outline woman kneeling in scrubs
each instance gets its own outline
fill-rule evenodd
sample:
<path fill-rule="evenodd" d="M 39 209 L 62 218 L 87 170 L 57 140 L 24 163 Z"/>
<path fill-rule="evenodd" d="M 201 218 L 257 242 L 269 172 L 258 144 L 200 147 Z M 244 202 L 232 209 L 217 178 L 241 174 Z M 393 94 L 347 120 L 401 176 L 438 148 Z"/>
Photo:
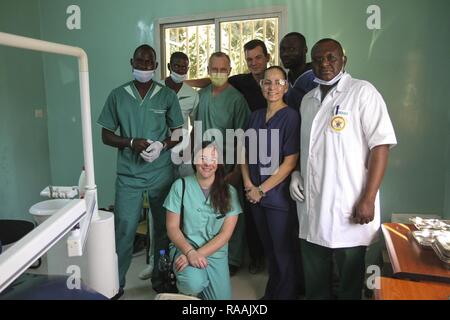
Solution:
<path fill-rule="evenodd" d="M 253 112 L 250 118 L 248 126 L 248 132 L 254 131 L 257 141 L 246 141 L 246 163 L 242 165 L 242 172 L 247 198 L 251 205 L 251 210 L 259 236 L 262 241 L 268 264 L 269 277 L 263 299 L 273 300 L 278 299 L 296 299 L 297 272 L 295 262 L 295 249 L 293 241 L 294 223 L 297 217 L 290 210 L 289 183 L 289 176 L 298 163 L 299 153 L 299 112 L 287 106 L 282 98 L 289 88 L 285 71 L 277 66 L 272 66 L 265 71 L 264 79 L 260 82 L 263 95 L 266 99 L 268 107 Z M 252 150 L 253 146 L 258 146 L 260 150 Z"/>
<path fill-rule="evenodd" d="M 176 274 L 178 290 L 183 294 L 194 295 L 207 300 L 222 300 L 231 299 L 231 285 L 228 266 L 228 243 L 237 222 L 238 216 L 242 211 L 235 188 L 224 182 L 224 165 L 218 163 L 218 151 L 213 144 L 204 144 L 201 150 L 196 153 L 194 159 L 196 173 L 191 176 L 185 177 L 185 187 L 183 199 L 184 208 L 182 225 L 180 229 L 181 202 L 183 191 L 182 179 L 177 179 L 172 186 L 169 194 L 165 201 L 164 206 L 167 210 L 166 221 L 168 236 L 174 245 L 171 249 L 171 258 L 175 255 L 174 270 Z"/>

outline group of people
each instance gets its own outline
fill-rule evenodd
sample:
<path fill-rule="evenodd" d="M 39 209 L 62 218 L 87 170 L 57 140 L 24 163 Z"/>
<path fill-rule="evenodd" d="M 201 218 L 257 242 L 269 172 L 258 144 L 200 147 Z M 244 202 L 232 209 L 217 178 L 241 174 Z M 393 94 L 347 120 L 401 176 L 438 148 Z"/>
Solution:
<path fill-rule="evenodd" d="M 246 242 L 250 257 L 250 273 L 260 272 L 267 263 L 268 279 L 263 299 L 297 299 L 301 293 L 308 299 L 332 299 L 332 281 L 339 280 L 336 296 L 340 299 L 360 299 L 365 275 L 365 250 L 375 239 L 380 225 L 379 190 L 387 163 L 389 149 L 396 144 L 396 138 L 383 97 L 369 82 L 352 78 L 345 70 L 347 59 L 340 43 L 333 39 L 321 39 L 311 49 L 311 63 L 306 63 L 307 49 L 304 35 L 294 32 L 286 35 L 280 43 L 280 58 L 288 73 L 280 66 L 267 67 L 270 57 L 263 40 L 252 40 L 245 44 L 244 51 L 249 73 L 231 76 L 231 59 L 222 51 L 212 54 L 208 62 L 208 79 L 186 80 L 190 59 L 182 52 L 173 53 L 167 66 L 171 74 L 161 83 L 152 80 L 157 66 L 155 49 L 147 45 L 138 46 L 130 62 L 134 79 L 115 89 L 110 93 L 98 121 L 102 128 L 102 142 L 118 149 L 115 206 L 116 245 L 119 262 L 119 297 L 123 292 L 126 274 L 131 262 L 134 238 L 141 214 L 144 196 L 148 198 L 154 225 L 153 252 L 169 249 L 179 292 L 207 299 L 231 299 L 231 277 L 241 265 Z M 164 277 L 157 268 L 159 257 L 155 255 L 151 277 L 154 290 L 160 293 L 164 287 Z M 192 163 L 174 164 L 171 158 L 179 152 L 192 154 Z M 178 129 L 187 129 L 201 124 L 200 137 L 176 134 Z M 224 139 L 229 129 L 245 131 L 244 141 Z M 178 148 L 189 139 L 188 148 Z M 190 85 L 202 87 L 197 93 Z"/>

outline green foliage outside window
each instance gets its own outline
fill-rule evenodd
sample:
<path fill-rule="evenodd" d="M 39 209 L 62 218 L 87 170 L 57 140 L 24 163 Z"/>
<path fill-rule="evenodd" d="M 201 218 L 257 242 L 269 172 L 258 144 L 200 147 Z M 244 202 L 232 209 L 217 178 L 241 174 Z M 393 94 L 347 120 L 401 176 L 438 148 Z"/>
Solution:
<path fill-rule="evenodd" d="M 244 73 L 248 72 L 243 49 L 244 44 L 253 39 L 259 39 L 264 41 L 271 56 L 271 60 L 269 64 L 273 65 L 278 63 L 278 18 L 245 20 L 224 22 L 220 22 L 220 49 L 216 51 L 224 51 L 230 56 L 232 63 L 232 74 Z M 188 72 L 189 79 L 200 78 L 207 77 L 207 65 L 209 57 L 215 50 L 215 45 L 216 37 L 214 24 L 205 24 L 183 27 L 165 28 L 165 54 L 166 62 L 169 62 L 170 56 L 173 52 L 180 51 L 186 53 L 190 60 L 190 68 Z M 169 74 L 168 69 L 165 74 Z"/>

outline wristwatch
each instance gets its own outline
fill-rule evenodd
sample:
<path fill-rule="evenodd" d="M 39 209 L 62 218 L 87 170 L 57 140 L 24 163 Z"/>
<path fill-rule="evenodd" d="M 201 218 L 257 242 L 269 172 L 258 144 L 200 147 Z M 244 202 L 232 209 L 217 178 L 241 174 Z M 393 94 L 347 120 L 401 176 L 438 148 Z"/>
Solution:
<path fill-rule="evenodd" d="M 265 197 L 266 195 L 266 194 L 263 190 L 261 185 L 259 185 L 258 188 L 259 193 L 261 197 Z"/>

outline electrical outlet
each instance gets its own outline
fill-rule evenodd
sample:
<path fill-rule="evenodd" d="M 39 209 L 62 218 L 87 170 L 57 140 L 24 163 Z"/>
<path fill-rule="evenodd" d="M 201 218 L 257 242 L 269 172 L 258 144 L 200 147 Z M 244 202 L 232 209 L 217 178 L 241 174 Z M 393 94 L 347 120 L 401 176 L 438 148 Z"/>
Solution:
<path fill-rule="evenodd" d="M 34 110 L 35 118 L 43 118 L 43 109 L 36 109 Z"/>

